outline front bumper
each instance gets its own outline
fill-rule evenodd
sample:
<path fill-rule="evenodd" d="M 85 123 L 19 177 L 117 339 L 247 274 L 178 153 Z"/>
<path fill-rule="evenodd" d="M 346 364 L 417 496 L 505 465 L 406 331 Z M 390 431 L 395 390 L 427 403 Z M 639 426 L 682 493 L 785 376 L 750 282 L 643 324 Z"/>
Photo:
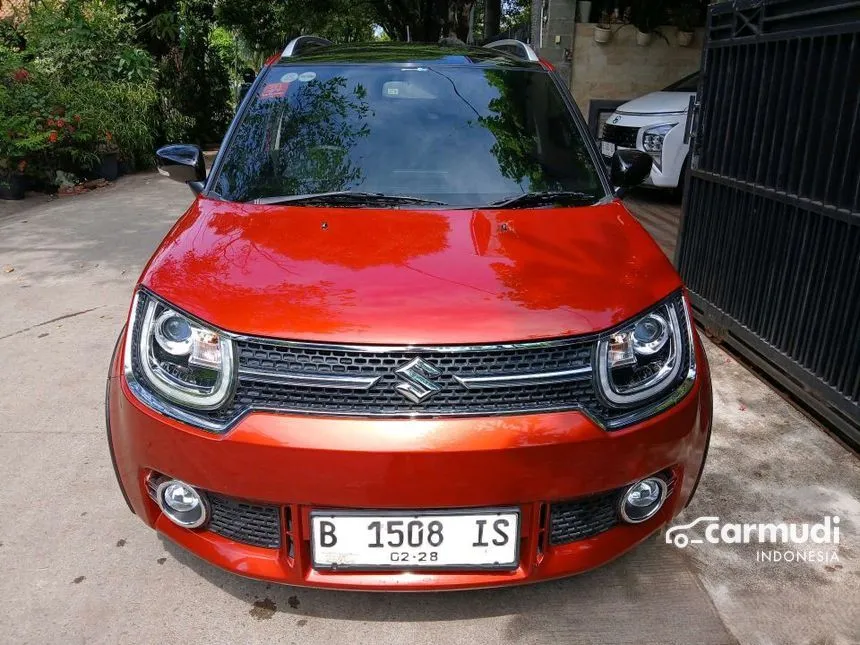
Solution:
<path fill-rule="evenodd" d="M 121 371 L 121 343 L 112 363 L 108 385 L 108 436 L 118 478 L 131 509 L 153 528 L 210 563 L 242 575 L 288 584 L 349 589 L 383 589 L 426 590 L 499 586 L 543 580 L 574 574 L 602 565 L 640 543 L 684 508 L 693 493 L 704 462 L 711 424 L 711 385 L 704 351 L 696 338 L 698 377 L 692 390 L 678 405 L 651 419 L 619 431 L 606 432 L 580 412 L 434 420 L 384 420 L 327 418 L 260 413 L 250 414 L 225 435 L 215 435 L 164 417 L 143 406 L 130 392 Z M 367 509 L 435 509 L 516 506 L 521 510 L 520 565 L 513 571 L 326 572 L 313 569 L 310 559 L 309 512 L 316 508 Z M 278 548 L 250 546 L 205 529 L 189 530 L 176 526 L 165 517 L 147 492 L 147 478 L 154 472 L 176 477 L 212 493 L 279 507 L 283 537 Z M 578 499 L 621 487 L 651 474 L 668 471 L 676 478 L 672 495 L 655 517 L 639 525 L 619 524 L 591 537 L 553 547 L 549 539 L 550 506 L 554 502 Z"/>

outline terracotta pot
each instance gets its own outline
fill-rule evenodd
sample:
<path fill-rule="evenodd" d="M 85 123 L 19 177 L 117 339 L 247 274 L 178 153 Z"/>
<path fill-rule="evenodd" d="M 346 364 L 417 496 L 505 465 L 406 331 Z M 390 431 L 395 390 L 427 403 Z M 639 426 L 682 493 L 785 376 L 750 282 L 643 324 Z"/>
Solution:
<path fill-rule="evenodd" d="M 653 33 L 647 33 L 637 30 L 636 35 L 636 44 L 640 46 L 648 46 L 651 42 L 653 38 Z"/>
<path fill-rule="evenodd" d="M 690 32 L 678 30 L 677 35 L 677 42 L 680 47 L 688 47 L 693 42 L 694 32 Z"/>
<path fill-rule="evenodd" d="M 594 30 L 594 41 L 598 43 L 608 43 L 611 39 L 612 35 L 612 31 L 607 27 L 602 27 L 598 25 L 595 25 Z"/>

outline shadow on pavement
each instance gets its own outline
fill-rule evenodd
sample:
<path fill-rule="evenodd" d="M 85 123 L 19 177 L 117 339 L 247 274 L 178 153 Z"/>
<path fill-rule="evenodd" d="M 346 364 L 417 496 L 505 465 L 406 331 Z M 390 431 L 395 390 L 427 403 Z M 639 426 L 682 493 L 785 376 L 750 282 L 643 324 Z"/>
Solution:
<path fill-rule="evenodd" d="M 201 560 L 159 535 L 169 554 L 213 585 L 238 598 L 273 612 L 284 612 L 304 617 L 370 622 L 442 622 L 508 616 L 506 641 L 537 638 L 542 642 L 587 643 L 596 642 L 661 643 L 733 643 L 733 639 L 724 628 L 709 598 L 690 571 L 682 554 L 656 537 L 651 538 L 632 552 L 599 569 L 571 578 L 509 588 L 453 592 L 377 593 L 323 590 L 286 586 L 243 578 L 223 571 Z"/>

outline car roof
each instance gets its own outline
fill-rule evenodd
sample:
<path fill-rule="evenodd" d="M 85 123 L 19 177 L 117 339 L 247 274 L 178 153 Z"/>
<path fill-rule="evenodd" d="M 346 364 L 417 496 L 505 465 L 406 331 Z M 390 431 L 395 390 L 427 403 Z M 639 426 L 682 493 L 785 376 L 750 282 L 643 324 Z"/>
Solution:
<path fill-rule="evenodd" d="M 383 42 L 310 47 L 294 55 L 281 58 L 274 63 L 280 65 L 317 63 L 322 64 L 402 64 L 469 65 L 542 70 L 540 63 L 519 58 L 497 49 L 459 45 Z"/>

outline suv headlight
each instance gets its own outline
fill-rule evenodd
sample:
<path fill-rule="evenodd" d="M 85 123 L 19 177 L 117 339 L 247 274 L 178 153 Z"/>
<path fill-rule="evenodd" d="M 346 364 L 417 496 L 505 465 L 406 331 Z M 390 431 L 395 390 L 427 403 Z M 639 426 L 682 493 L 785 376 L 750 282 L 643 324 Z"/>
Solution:
<path fill-rule="evenodd" d="M 662 151 L 665 137 L 678 123 L 673 123 L 650 127 L 643 132 L 643 150 L 650 153 L 658 153 Z"/>
<path fill-rule="evenodd" d="M 233 342 L 220 332 L 176 310 L 166 303 L 138 290 L 134 300 L 126 342 L 126 374 L 142 381 L 146 388 L 163 398 L 184 407 L 199 410 L 213 410 L 224 404 L 232 392 L 233 380 Z"/>
<path fill-rule="evenodd" d="M 632 321 L 604 336 L 598 341 L 596 381 L 600 397 L 612 408 L 647 408 L 651 402 L 660 402 L 670 394 L 682 390 L 681 395 L 689 391 L 695 371 L 693 333 L 684 297 L 674 296 L 668 300 Z"/>

